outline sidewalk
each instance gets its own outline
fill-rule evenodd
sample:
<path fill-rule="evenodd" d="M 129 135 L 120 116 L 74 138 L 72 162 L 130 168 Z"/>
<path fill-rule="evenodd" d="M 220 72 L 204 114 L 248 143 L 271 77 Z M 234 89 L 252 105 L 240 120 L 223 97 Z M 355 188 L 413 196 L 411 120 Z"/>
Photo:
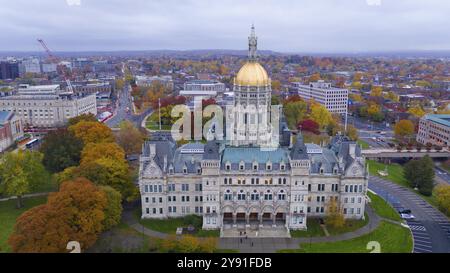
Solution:
<path fill-rule="evenodd" d="M 26 194 L 21 197 L 23 198 L 36 197 L 41 196 L 45 196 L 49 194 L 51 192 L 43 192 L 41 193 Z M 5 201 L 13 200 L 17 199 L 17 196 L 13 196 L 9 197 L 0 199 L 0 202 Z"/>
<path fill-rule="evenodd" d="M 333 242 L 347 240 L 359 237 L 374 231 L 379 225 L 382 220 L 387 220 L 377 215 L 370 206 L 366 206 L 366 211 L 370 221 L 363 227 L 357 230 L 334 236 L 322 237 L 285 238 L 219 238 L 217 247 L 220 249 L 235 249 L 242 253 L 273 253 L 281 249 L 296 249 L 300 248 L 300 244 L 305 243 Z M 134 217 L 132 211 L 124 211 L 123 218 L 124 222 L 137 231 L 143 233 L 148 236 L 162 239 L 167 238 L 169 234 L 158 232 L 147 228 L 140 224 Z"/>

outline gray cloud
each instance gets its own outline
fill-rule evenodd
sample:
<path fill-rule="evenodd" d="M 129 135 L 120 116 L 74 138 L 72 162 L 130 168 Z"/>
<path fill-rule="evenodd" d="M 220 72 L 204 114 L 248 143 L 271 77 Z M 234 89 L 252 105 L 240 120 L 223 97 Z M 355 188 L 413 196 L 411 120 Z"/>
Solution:
<path fill-rule="evenodd" d="M 370 0 L 236 0 L 81 0 L 81 6 L 69 6 L 65 0 L 42 0 L 38 1 L 22 0 L 0 0 L 0 33 L 1 37 L 0 50 L 4 51 L 19 50 L 41 50 L 35 38 L 44 38 L 53 50 L 127 50 L 156 49 L 245 49 L 250 24 L 254 21 L 260 41 L 260 48 L 289 52 L 343 52 L 423 49 L 428 50 L 450 49 L 450 18 L 448 14 L 450 10 L 450 1 L 440 0 L 381 0 L 381 5 L 367 5 Z"/>

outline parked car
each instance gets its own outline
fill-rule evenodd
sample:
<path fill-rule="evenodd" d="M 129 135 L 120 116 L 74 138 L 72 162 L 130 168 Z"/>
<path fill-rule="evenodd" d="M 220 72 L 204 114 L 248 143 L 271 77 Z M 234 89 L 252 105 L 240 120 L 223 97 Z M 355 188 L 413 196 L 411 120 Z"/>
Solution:
<path fill-rule="evenodd" d="M 400 213 L 401 218 L 406 220 L 411 219 L 415 219 L 415 216 L 411 214 L 402 213 L 401 215 Z"/>

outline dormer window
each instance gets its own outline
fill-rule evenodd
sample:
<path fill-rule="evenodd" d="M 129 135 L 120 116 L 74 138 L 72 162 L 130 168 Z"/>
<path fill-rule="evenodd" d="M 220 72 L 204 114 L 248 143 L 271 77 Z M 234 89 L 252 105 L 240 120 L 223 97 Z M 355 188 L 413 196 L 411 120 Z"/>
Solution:
<path fill-rule="evenodd" d="M 231 168 L 231 164 L 228 162 L 226 162 L 225 167 L 225 168 L 228 172 Z"/>
<path fill-rule="evenodd" d="M 333 173 L 336 174 L 338 173 L 338 169 L 336 168 L 334 168 Z"/>
<path fill-rule="evenodd" d="M 242 160 L 239 165 L 239 170 L 244 170 L 245 168 L 245 164 Z"/>
<path fill-rule="evenodd" d="M 202 171 L 201 168 L 198 168 L 197 171 L 198 174 L 201 174 Z"/>
<path fill-rule="evenodd" d="M 324 174 L 324 169 L 322 168 L 320 168 L 320 174 Z"/>
<path fill-rule="evenodd" d="M 285 166 L 286 165 L 282 164 L 281 163 L 280 168 L 283 172 L 285 170 Z"/>
<path fill-rule="evenodd" d="M 183 173 L 186 174 L 188 173 L 187 167 L 185 165 L 183 168 Z"/>
<path fill-rule="evenodd" d="M 266 170 L 270 170 L 269 171 L 272 169 L 272 165 L 270 161 L 266 163 Z"/>
<path fill-rule="evenodd" d="M 170 166 L 169 169 L 169 174 L 173 174 L 174 172 L 174 170 L 172 166 Z"/>
<path fill-rule="evenodd" d="M 258 163 L 257 162 L 253 162 L 252 167 L 254 171 L 257 171 L 258 169 Z"/>

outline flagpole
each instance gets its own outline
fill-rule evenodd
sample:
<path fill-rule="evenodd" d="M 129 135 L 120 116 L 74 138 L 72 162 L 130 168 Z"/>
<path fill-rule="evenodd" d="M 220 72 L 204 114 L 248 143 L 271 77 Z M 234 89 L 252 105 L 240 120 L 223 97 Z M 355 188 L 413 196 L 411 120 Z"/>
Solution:
<path fill-rule="evenodd" d="M 158 104 L 159 108 L 158 106 L 159 116 L 159 129 L 161 132 L 161 114 L 160 110 L 161 106 L 160 102 L 160 98 L 158 98 Z"/>

